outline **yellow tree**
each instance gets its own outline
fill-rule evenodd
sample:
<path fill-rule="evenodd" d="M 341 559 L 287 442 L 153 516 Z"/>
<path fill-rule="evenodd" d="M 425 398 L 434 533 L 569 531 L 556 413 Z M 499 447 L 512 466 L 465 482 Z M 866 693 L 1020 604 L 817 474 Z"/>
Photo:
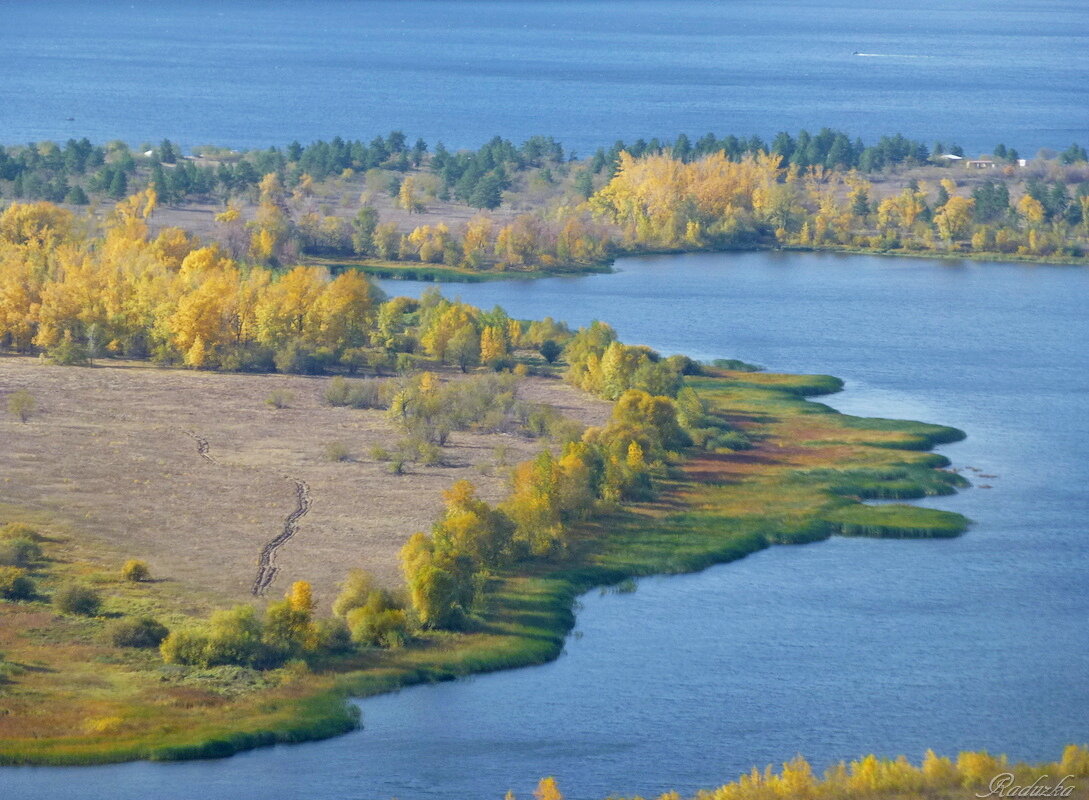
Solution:
<path fill-rule="evenodd" d="M 1024 194 L 1017 203 L 1017 209 L 1019 214 L 1026 222 L 1030 226 L 1036 226 L 1041 225 L 1045 218 L 1045 210 L 1041 203 L 1028 194 Z"/>
<path fill-rule="evenodd" d="M 494 366 L 502 362 L 508 354 L 508 346 L 504 329 L 498 326 L 489 325 L 484 327 L 481 333 L 480 358 L 483 363 Z"/>
<path fill-rule="evenodd" d="M 534 794 L 535 800 L 563 800 L 563 796 L 558 787 L 555 778 L 551 777 L 547 777 L 540 780 Z"/>
<path fill-rule="evenodd" d="M 324 289 L 324 271 L 319 268 L 300 266 L 283 275 L 262 293 L 254 312 L 258 340 L 269 346 L 277 347 L 304 334 L 306 317 L 312 306 Z"/>
<path fill-rule="evenodd" d="M 972 224 L 975 199 L 954 195 L 945 204 L 934 217 L 934 221 L 941 235 L 947 242 L 951 242 L 964 236 Z"/>
<path fill-rule="evenodd" d="M 341 352 L 347 348 L 364 346 L 367 342 L 369 332 L 374 325 L 376 300 L 373 286 L 363 274 L 355 270 L 347 270 L 323 287 L 311 304 L 304 321 L 306 339 L 315 346 L 329 348 L 335 352 Z"/>
<path fill-rule="evenodd" d="M 462 238 L 463 260 L 463 265 L 471 269 L 480 269 L 492 244 L 494 224 L 490 218 L 478 214 L 468 221 Z"/>

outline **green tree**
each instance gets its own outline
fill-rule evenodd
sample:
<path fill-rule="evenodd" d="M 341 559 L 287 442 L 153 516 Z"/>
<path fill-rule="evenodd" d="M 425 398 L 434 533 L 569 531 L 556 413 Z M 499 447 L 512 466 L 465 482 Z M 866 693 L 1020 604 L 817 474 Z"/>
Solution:
<path fill-rule="evenodd" d="M 377 210 L 370 206 L 363 206 L 352 220 L 352 245 L 357 255 L 368 255 L 374 252 L 375 247 L 374 234 L 379 222 L 379 216 Z"/>
<path fill-rule="evenodd" d="M 478 181 L 468 197 L 468 204 L 476 208 L 491 210 L 501 206 L 503 182 L 495 173 L 489 173 Z"/>

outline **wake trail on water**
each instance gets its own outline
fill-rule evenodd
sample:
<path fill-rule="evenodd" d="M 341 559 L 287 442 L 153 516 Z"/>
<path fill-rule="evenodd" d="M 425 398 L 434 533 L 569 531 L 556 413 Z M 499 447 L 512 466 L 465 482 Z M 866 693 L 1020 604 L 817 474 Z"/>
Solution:
<path fill-rule="evenodd" d="M 893 54 L 871 53 L 856 52 L 852 54 L 858 57 L 881 58 L 925 59 L 932 59 L 936 56 L 913 54 Z"/>

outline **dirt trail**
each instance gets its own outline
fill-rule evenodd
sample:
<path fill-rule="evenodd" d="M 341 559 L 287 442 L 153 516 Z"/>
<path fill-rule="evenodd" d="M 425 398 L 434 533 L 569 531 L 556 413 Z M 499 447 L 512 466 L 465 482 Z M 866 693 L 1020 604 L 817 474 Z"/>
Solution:
<path fill-rule="evenodd" d="M 208 440 L 192 431 L 186 430 L 182 430 L 181 432 L 193 439 L 196 443 L 198 455 L 205 460 L 214 464 L 219 464 L 216 458 L 210 454 L 210 446 Z"/>
<path fill-rule="evenodd" d="M 308 513 L 312 504 L 312 499 L 309 485 L 302 480 L 285 476 L 286 479 L 293 481 L 296 487 L 297 504 L 295 509 L 286 519 L 282 531 L 263 548 L 258 560 L 258 573 L 252 588 L 252 595 L 263 596 L 274 579 L 278 569 L 274 564 L 277 550 L 297 533 L 299 520 Z"/>
<path fill-rule="evenodd" d="M 283 477 L 296 485 L 296 507 L 286 518 L 281 532 L 263 547 L 258 559 L 258 571 L 251 590 L 253 596 L 264 596 L 279 570 L 274 563 L 278 549 L 297 533 L 299 520 L 309 512 L 312 502 L 310 487 L 305 481 L 287 476 Z M 198 456 L 213 464 L 221 464 L 211 453 L 208 439 L 190 430 L 176 429 L 196 442 Z"/>

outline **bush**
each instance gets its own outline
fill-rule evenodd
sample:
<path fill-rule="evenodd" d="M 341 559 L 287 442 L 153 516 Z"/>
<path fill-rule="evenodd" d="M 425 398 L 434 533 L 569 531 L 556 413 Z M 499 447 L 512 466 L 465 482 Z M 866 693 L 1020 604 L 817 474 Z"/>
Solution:
<path fill-rule="evenodd" d="M 160 644 L 160 652 L 166 662 L 207 667 L 227 665 L 245 666 L 260 669 L 271 668 L 282 664 L 287 654 L 283 651 L 268 645 L 262 639 L 263 627 L 252 606 L 237 606 L 233 609 L 216 611 L 212 615 L 208 624 L 199 628 L 171 632 Z"/>
<path fill-rule="evenodd" d="M 562 352 L 563 349 L 555 340 L 547 339 L 540 344 L 539 352 L 548 364 L 552 364 L 556 361 Z"/>
<path fill-rule="evenodd" d="M 77 585 L 69 585 L 58 590 L 53 599 L 54 604 L 61 612 L 86 616 L 95 616 L 101 608 L 101 599 L 99 594 L 88 587 Z"/>
<path fill-rule="evenodd" d="M 319 651 L 334 653 L 343 652 L 351 649 L 350 631 L 344 621 L 338 618 L 320 619 L 314 623 L 315 636 Z"/>
<path fill-rule="evenodd" d="M 343 442 L 335 441 L 326 444 L 324 448 L 324 459 L 331 462 L 342 462 L 352 460 L 347 446 Z"/>
<path fill-rule="evenodd" d="M 18 522 L 12 522 L 0 527 L 0 539 L 12 538 L 16 538 L 20 537 L 38 541 L 42 538 L 36 529 L 24 523 Z"/>
<path fill-rule="evenodd" d="M 69 337 L 67 337 L 46 352 L 45 359 L 55 364 L 62 365 L 88 365 L 90 361 L 90 354 L 87 347 L 74 341 Z"/>
<path fill-rule="evenodd" d="M 134 559 L 129 559 L 123 566 L 121 572 L 123 579 L 134 582 L 143 582 L 150 579 L 150 569 L 146 562 Z"/>
<path fill-rule="evenodd" d="M 348 610 L 346 614 L 346 620 L 353 642 L 365 646 L 396 648 L 403 646 L 409 638 L 409 624 L 405 612 L 397 607 L 388 593 L 380 589 L 370 591 L 365 604 Z"/>
<path fill-rule="evenodd" d="M 24 536 L 0 539 L 0 565 L 16 567 L 27 567 L 40 559 L 42 555 L 41 547 L 34 540 Z"/>
<path fill-rule="evenodd" d="M 277 389 L 270 392 L 266 399 L 266 403 L 273 408 L 280 409 L 288 408 L 294 400 L 294 395 L 291 391 L 284 389 Z"/>
<path fill-rule="evenodd" d="M 169 633 L 168 629 L 157 621 L 149 617 L 119 619 L 108 628 L 107 635 L 110 642 L 114 645 L 120 647 L 149 648 L 159 646 Z"/>
<path fill-rule="evenodd" d="M 28 392 L 24 390 L 17 390 L 9 395 L 7 405 L 9 413 L 23 423 L 27 422 L 34 412 L 36 408 L 36 402 L 34 397 Z"/>
<path fill-rule="evenodd" d="M 369 573 L 362 569 L 354 568 L 349 571 L 332 606 L 333 613 L 338 617 L 344 617 L 349 611 L 365 605 L 372 592 L 376 590 L 373 580 Z"/>
<path fill-rule="evenodd" d="M 27 575 L 25 570 L 18 567 L 0 567 L 0 597 L 10 600 L 21 599 L 31 599 L 35 594 L 35 586 L 33 580 Z"/>
<path fill-rule="evenodd" d="M 329 405 L 334 406 L 367 409 L 385 408 L 388 404 L 384 382 L 376 379 L 368 379 L 349 381 L 340 375 L 332 379 L 326 389 L 324 396 L 325 402 Z"/>
<path fill-rule="evenodd" d="M 324 370 L 322 358 L 297 342 L 291 342 L 275 352 L 273 359 L 276 370 L 281 373 L 312 375 L 321 374 Z"/>
<path fill-rule="evenodd" d="M 272 372 L 275 368 L 274 353 L 271 349 L 257 345 L 240 345 L 227 349 L 220 359 L 220 365 L 223 370 L 238 372 Z"/>

